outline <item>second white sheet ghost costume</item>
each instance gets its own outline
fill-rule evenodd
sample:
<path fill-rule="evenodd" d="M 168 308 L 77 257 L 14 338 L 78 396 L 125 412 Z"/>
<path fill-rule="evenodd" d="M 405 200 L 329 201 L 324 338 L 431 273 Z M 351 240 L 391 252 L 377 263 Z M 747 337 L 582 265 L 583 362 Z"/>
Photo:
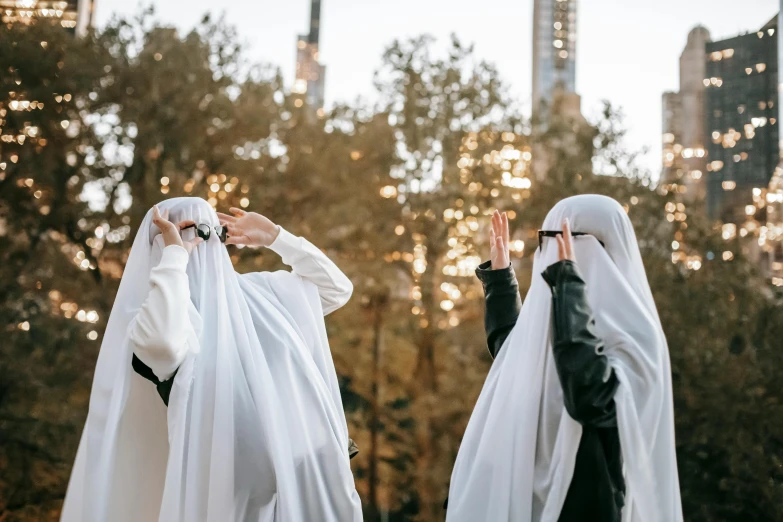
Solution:
<path fill-rule="evenodd" d="M 559 259 L 557 241 L 545 241 L 534 257 L 532 281 L 515 325 L 491 367 L 461 443 L 451 479 L 447 516 L 447 522 L 557 522 L 573 475 L 577 450 L 582 436 L 582 425 L 570 417 L 564 406 L 563 393 L 552 353 L 552 294 L 541 274 Z M 548 213 L 542 229 L 559 231 L 567 217 L 573 230 L 590 235 L 574 238 L 576 263 L 582 273 L 604 353 L 619 382 L 614 398 L 626 489 L 622 522 L 682 522 L 682 515 L 675 449 L 671 371 L 667 344 L 645 272 L 633 227 L 623 208 L 613 199 L 596 195 L 581 195 L 562 200 Z"/>
<path fill-rule="evenodd" d="M 61 520 L 65 522 L 273 522 L 361 522 L 360 502 L 349 465 L 347 428 L 323 317 L 345 304 L 352 292 L 351 283 L 323 253 L 308 242 L 283 230 L 271 246 L 294 271 L 236 274 L 225 247 L 214 234 L 189 255 L 182 246 L 165 246 L 148 212 L 135 239 L 105 333 L 96 368 L 87 419 L 69 485 Z M 218 217 L 204 199 L 179 198 L 160 203 L 174 222 L 187 220 L 218 226 Z M 162 380 L 175 376 L 166 407 L 152 384 L 135 373 L 130 364 L 134 353 Z"/>

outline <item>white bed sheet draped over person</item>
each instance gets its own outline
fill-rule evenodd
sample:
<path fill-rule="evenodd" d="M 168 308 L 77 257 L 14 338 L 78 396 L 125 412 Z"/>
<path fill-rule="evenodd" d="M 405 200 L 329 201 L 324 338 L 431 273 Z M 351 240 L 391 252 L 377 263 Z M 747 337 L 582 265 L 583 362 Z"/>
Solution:
<path fill-rule="evenodd" d="M 343 306 L 353 291 L 350 282 L 326 256 L 309 243 L 282 230 L 272 247 L 294 271 L 236 275 L 225 247 L 214 234 L 189 255 L 180 246 L 165 246 L 148 212 L 135 239 L 105 333 L 95 373 L 88 416 L 73 469 L 61 519 L 65 522 L 179 522 L 272 521 L 301 522 L 311 520 L 359 522 L 363 517 L 349 464 L 347 428 L 323 319 L 324 314 Z M 191 220 L 217 227 L 219 218 L 202 198 L 178 198 L 162 202 L 158 208 L 169 210 L 172 221 Z M 167 409 L 152 384 L 133 372 L 131 360 L 133 352 L 163 380 L 176 371 Z"/>
<path fill-rule="evenodd" d="M 558 260 L 558 244 L 553 238 L 535 253 L 531 284 L 516 324 L 492 365 L 464 435 L 451 478 L 447 516 L 447 522 L 555 522 L 559 517 L 573 472 L 583 427 L 566 413 L 551 347 L 551 293 L 540 273 Z M 605 196 L 583 195 L 562 200 L 547 214 L 543 229 L 559 230 L 567 217 L 573 230 L 592 235 L 574 238 L 576 260 L 584 279 L 598 334 L 605 344 L 605 353 L 619 380 L 615 400 L 626 488 L 623 522 L 682 522 L 682 514 L 675 451 L 672 388 L 668 348 L 645 273 L 632 224 L 620 204 Z"/>

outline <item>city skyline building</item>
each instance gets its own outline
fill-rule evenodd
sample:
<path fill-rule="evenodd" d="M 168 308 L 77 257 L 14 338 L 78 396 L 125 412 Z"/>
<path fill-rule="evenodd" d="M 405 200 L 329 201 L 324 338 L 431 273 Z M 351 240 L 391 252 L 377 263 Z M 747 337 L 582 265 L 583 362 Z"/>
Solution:
<path fill-rule="evenodd" d="M 579 107 L 579 99 L 576 91 L 577 0 L 534 0 L 533 21 L 533 41 L 532 108 L 534 117 L 541 115 L 542 109 L 552 107 L 558 97 L 567 100 L 565 104 L 568 108 Z"/>
<path fill-rule="evenodd" d="M 706 67 L 703 82 L 705 87 L 704 124 L 704 140 L 707 151 L 706 175 L 707 217 L 736 227 L 740 232 L 746 220 L 766 221 L 764 205 L 756 205 L 757 201 L 767 189 L 779 160 L 777 111 L 778 93 L 778 24 L 776 16 L 758 31 L 706 44 Z"/>
<path fill-rule="evenodd" d="M 768 254 L 769 268 L 769 274 L 774 285 L 783 287 L 783 134 L 778 130 L 778 147 L 779 161 L 771 178 L 765 199 L 767 205 L 765 249 Z M 783 38 L 777 38 L 778 89 L 777 120 L 783 123 L 783 104 L 781 99 L 783 91 L 783 45 Z M 780 0 L 780 10 L 778 16 L 778 27 L 783 27 L 783 0 Z"/>
<path fill-rule="evenodd" d="M 534 0 L 533 13 L 532 105 L 533 136 L 531 170 L 536 179 L 542 179 L 549 175 L 551 160 L 549 148 L 564 145 L 540 142 L 555 117 L 581 129 L 590 126 L 581 113 L 581 98 L 576 91 L 577 1 L 573 0 Z"/>
<path fill-rule="evenodd" d="M 720 227 L 722 237 L 726 242 L 723 252 L 698 252 L 683 243 L 681 233 L 676 233 L 672 245 L 672 261 L 697 270 L 702 264 L 702 255 L 709 261 L 718 257 L 724 261 L 732 261 L 738 249 L 778 286 L 783 286 L 783 145 L 778 127 L 783 115 L 780 99 L 783 89 L 778 79 L 783 57 L 783 42 L 777 37 L 782 14 L 778 14 L 759 30 L 713 42 L 706 27 L 696 26 L 689 34 L 686 46 L 680 58 L 680 88 L 678 92 L 665 92 L 662 98 L 662 180 L 664 189 L 677 195 L 674 202 L 666 204 L 667 219 L 685 221 L 687 208 L 698 202 L 697 211 Z M 740 237 L 748 240 L 737 243 Z"/>
<path fill-rule="evenodd" d="M 0 0 L 0 20 L 1 24 L 29 23 L 36 19 L 46 19 L 59 20 L 61 25 L 67 30 L 81 36 L 92 26 L 95 8 L 95 0 Z"/>
<path fill-rule="evenodd" d="M 318 110 L 323 109 L 325 96 L 325 77 L 326 67 L 319 60 L 319 48 L 321 0 L 311 0 L 311 6 L 309 28 L 309 33 L 299 35 L 297 43 L 297 55 L 295 77 L 293 92 L 304 96 L 307 105 Z"/>
<path fill-rule="evenodd" d="M 689 32 L 686 45 L 679 59 L 679 90 L 675 92 L 665 92 L 662 97 L 662 179 L 664 183 L 678 186 L 678 192 L 684 195 L 682 199 L 690 203 L 703 203 L 706 194 L 704 174 L 707 160 L 704 144 L 704 83 L 706 64 L 706 44 L 711 40 L 709 31 L 704 26 L 696 26 Z"/>

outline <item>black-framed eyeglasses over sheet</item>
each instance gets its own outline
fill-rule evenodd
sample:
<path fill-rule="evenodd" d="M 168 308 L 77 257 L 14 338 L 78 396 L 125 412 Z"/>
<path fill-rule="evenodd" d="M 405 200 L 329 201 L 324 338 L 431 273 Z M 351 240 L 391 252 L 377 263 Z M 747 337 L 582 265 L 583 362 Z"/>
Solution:
<path fill-rule="evenodd" d="M 181 230 L 185 230 L 191 228 L 195 228 L 197 236 L 206 241 L 210 238 L 213 230 L 221 242 L 225 243 L 228 236 L 226 228 L 219 225 L 213 227 L 207 224 L 192 224 L 182 228 Z"/>
<path fill-rule="evenodd" d="M 562 230 L 538 230 L 538 236 L 539 250 L 542 250 L 543 240 L 546 237 L 554 238 L 558 235 L 562 235 L 563 234 Z M 581 232 L 571 232 L 572 237 L 589 236 L 596 237 L 589 233 Z M 600 239 L 596 238 L 601 245 L 601 246 L 605 248 L 604 243 Z"/>

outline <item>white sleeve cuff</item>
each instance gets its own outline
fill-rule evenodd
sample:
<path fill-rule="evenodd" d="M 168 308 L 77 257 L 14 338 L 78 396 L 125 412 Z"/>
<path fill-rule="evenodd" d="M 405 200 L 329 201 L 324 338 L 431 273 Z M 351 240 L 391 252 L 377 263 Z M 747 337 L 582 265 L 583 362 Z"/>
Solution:
<path fill-rule="evenodd" d="M 169 245 L 164 248 L 161 259 L 157 267 L 181 269 L 184 271 L 187 266 L 189 258 L 189 254 L 185 248 L 179 245 Z"/>
<path fill-rule="evenodd" d="M 280 255 L 284 263 L 290 266 L 300 257 L 304 254 L 301 240 L 299 237 L 292 234 L 283 228 L 279 226 L 279 233 L 277 237 L 268 248 Z"/>

